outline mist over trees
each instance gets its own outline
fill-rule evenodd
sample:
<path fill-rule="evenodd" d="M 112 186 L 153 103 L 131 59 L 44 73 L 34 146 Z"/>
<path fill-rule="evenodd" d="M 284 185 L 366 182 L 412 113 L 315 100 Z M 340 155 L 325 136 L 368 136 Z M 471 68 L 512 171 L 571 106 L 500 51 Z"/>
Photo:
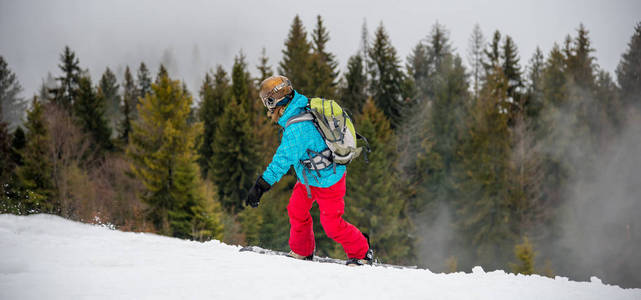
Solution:
<path fill-rule="evenodd" d="M 349 59 L 343 71 L 328 45 L 331 35 L 320 15 L 308 30 L 297 15 L 284 37 L 281 61 L 273 62 L 264 53 L 254 66 L 239 52 L 230 71 L 219 66 L 203 74 L 199 91 L 188 91 L 184 82 L 172 77 L 171 66 L 150 70 L 145 63 L 126 67 L 121 79 L 109 67 L 94 81 L 72 48 L 62 48 L 57 69 L 43 83 L 38 95 L 26 101 L 10 63 L 0 56 L 0 97 L 2 101 L 0 129 L 0 212 L 17 214 L 50 213 L 85 222 L 109 224 L 121 230 L 142 231 L 201 241 L 216 239 L 235 244 L 250 244 L 286 251 L 289 228 L 286 206 L 296 177 L 289 173 L 264 196 L 258 209 L 245 209 L 243 202 L 250 187 L 269 162 L 280 140 L 279 128 L 268 119 L 257 95 L 260 82 L 275 72 L 289 77 L 296 90 L 306 95 L 337 99 L 351 114 L 359 132 L 370 140 L 369 163 L 359 158 L 348 167 L 345 218 L 370 235 L 375 254 L 382 262 L 412 264 L 439 272 L 468 271 L 475 265 L 526 274 L 560 275 L 583 280 L 594 274 L 605 282 L 641 288 L 640 190 L 641 158 L 641 22 L 636 25 L 614 76 L 598 67 L 588 28 L 581 25 L 546 53 L 538 48 L 530 59 L 519 56 L 518 37 L 497 30 L 487 35 L 478 24 L 471 30 L 468 49 L 452 49 L 448 28 L 436 22 L 405 58 L 400 58 L 382 21 L 370 34 L 366 24 L 361 28 L 360 47 Z M 313 208 L 317 254 L 344 258 L 342 248 L 323 234 L 317 208 Z M 259 76 L 250 76 L 255 67 Z"/>

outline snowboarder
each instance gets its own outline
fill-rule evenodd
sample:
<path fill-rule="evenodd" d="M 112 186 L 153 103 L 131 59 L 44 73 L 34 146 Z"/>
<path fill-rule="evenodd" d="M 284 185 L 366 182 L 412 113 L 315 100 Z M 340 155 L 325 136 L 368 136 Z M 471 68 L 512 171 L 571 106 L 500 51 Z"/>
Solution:
<path fill-rule="evenodd" d="M 315 243 L 310 210 L 314 201 L 318 201 L 321 224 L 328 237 L 341 244 L 348 257 L 347 265 L 356 265 L 371 264 L 373 259 L 373 250 L 370 248 L 368 238 L 353 225 L 345 221 L 342 217 L 344 210 L 344 197 L 346 189 L 346 166 L 337 164 L 321 169 L 310 169 L 310 161 L 318 158 L 310 157 L 310 152 L 319 155 L 328 149 L 327 144 L 311 120 L 301 121 L 288 124 L 289 120 L 304 113 L 310 102 L 308 98 L 295 90 L 287 77 L 276 75 L 266 79 L 261 83 L 259 96 L 268 111 L 268 116 L 283 128 L 281 143 L 267 168 L 249 191 L 246 204 L 254 207 L 258 206 L 262 194 L 266 192 L 293 166 L 297 175 L 298 181 L 294 187 L 287 209 L 291 226 L 289 242 L 290 249 L 289 256 L 299 259 L 312 260 L 315 249 Z"/>

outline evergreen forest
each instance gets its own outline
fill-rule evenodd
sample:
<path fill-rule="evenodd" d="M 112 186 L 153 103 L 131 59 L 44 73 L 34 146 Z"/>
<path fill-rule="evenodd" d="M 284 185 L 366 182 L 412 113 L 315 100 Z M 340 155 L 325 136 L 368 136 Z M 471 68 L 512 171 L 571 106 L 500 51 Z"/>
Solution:
<path fill-rule="evenodd" d="M 253 63 L 240 51 L 229 70 L 220 65 L 203 74 L 200 89 L 192 91 L 162 65 L 152 69 L 143 61 L 118 75 L 107 66 L 100 78 L 92 78 L 78 55 L 69 46 L 61 50 L 54 75 L 45 80 L 36 95 L 26 97 L 10 63 L 0 54 L 0 213 L 25 214 L 46 213 L 126 231 L 147 232 L 196 241 L 220 240 L 226 243 L 288 251 L 289 224 L 286 207 L 296 179 L 292 171 L 265 194 L 256 210 L 243 205 L 249 190 L 269 163 L 280 141 L 281 129 L 268 118 L 257 93 L 260 81 L 274 74 L 286 75 L 300 94 L 336 99 L 351 115 L 359 132 L 368 139 L 371 149 L 366 160 L 358 158 L 348 166 L 345 219 L 370 235 L 375 255 L 381 262 L 417 266 L 437 272 L 470 271 L 473 266 L 525 274 L 558 275 L 586 281 L 591 274 L 624 287 L 641 287 L 641 171 L 641 22 L 635 26 L 614 75 L 600 68 L 591 42 L 589 29 L 580 24 L 546 53 L 537 48 L 532 57 L 520 57 L 517 38 L 500 31 L 483 33 L 478 25 L 471 29 L 468 49 L 454 50 L 446 27 L 436 22 L 405 58 L 400 56 L 382 22 L 371 32 L 363 25 L 360 49 L 347 60 L 343 70 L 328 43 L 332 37 L 320 15 L 313 24 L 305 24 L 297 15 L 283 36 L 282 60 L 274 61 L 264 55 Z M 342 248 L 323 234 L 316 203 L 312 209 L 318 255 L 345 258 Z"/>

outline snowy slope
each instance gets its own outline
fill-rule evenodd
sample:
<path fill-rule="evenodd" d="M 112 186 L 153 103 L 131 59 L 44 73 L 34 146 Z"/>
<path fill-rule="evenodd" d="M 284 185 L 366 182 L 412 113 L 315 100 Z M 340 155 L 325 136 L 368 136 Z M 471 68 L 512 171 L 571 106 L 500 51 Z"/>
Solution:
<path fill-rule="evenodd" d="M 641 299 L 641 289 L 622 289 L 616 286 L 605 285 L 595 278 L 590 282 L 575 282 L 559 277 L 553 279 L 537 276 L 510 275 L 500 271 L 486 273 L 477 267 L 472 273 L 436 274 L 428 270 L 394 269 L 379 267 L 350 267 L 293 260 L 285 257 L 263 255 L 238 251 L 239 247 L 226 245 L 218 242 L 199 243 L 147 234 L 121 232 L 102 227 L 74 222 L 50 215 L 36 215 L 25 217 L 0 214 L 0 299 L 517 299 Z"/>

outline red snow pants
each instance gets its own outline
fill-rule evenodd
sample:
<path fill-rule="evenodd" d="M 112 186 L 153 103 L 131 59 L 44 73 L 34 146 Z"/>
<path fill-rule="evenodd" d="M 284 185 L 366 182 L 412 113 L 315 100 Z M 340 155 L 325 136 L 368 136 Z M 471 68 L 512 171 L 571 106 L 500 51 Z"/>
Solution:
<path fill-rule="evenodd" d="M 346 189 L 345 178 L 345 174 L 342 179 L 331 187 L 323 188 L 310 186 L 312 198 L 308 197 L 306 186 L 298 181 L 295 186 L 287 208 L 291 226 L 289 244 L 291 250 L 297 254 L 304 256 L 308 256 L 312 254 L 315 248 L 315 242 L 313 230 L 313 223 L 310 210 L 314 201 L 317 201 L 320 209 L 320 221 L 323 228 L 328 237 L 341 244 L 348 258 L 356 258 L 360 259 L 364 257 L 369 247 L 366 239 L 360 231 L 353 225 L 343 220 L 342 216 L 344 212 L 344 197 Z"/>

